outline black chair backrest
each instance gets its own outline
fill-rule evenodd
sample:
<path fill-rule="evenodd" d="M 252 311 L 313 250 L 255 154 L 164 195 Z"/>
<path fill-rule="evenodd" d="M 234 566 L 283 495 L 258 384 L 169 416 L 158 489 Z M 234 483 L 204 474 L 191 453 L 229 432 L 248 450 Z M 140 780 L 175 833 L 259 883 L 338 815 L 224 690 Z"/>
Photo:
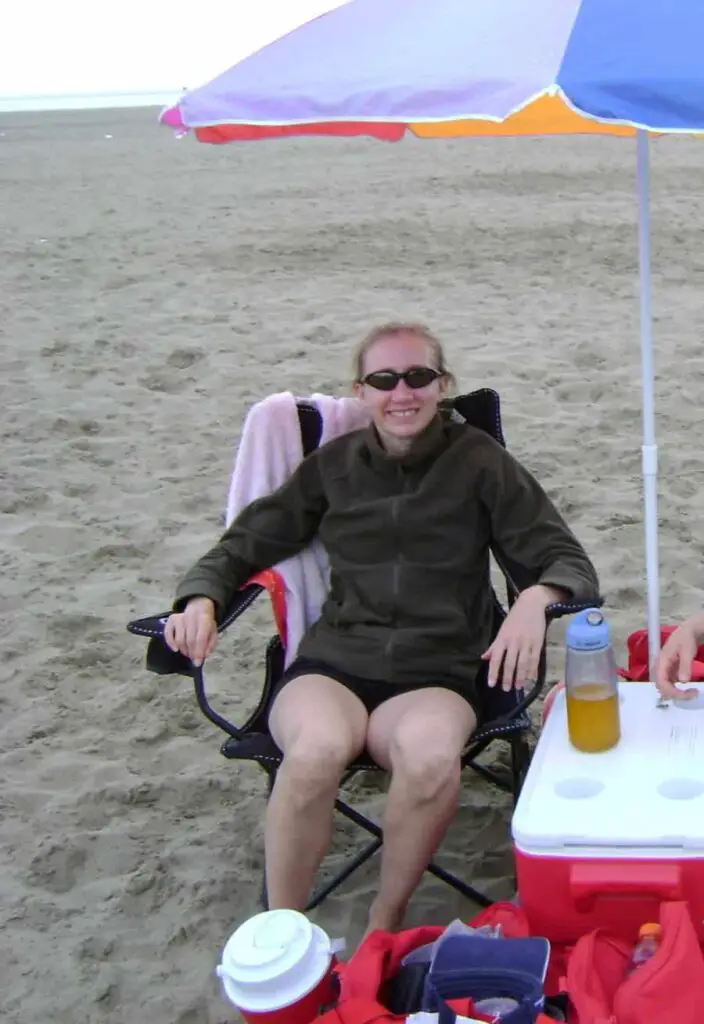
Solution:
<path fill-rule="evenodd" d="M 466 422 L 488 434 L 502 446 L 506 447 L 502 426 L 501 418 L 500 399 L 498 393 L 488 388 L 482 388 L 470 393 L 456 397 L 452 403 L 455 410 Z"/>
<path fill-rule="evenodd" d="M 303 401 L 298 401 L 297 407 L 304 457 L 318 448 L 322 432 L 322 419 L 317 407 Z"/>

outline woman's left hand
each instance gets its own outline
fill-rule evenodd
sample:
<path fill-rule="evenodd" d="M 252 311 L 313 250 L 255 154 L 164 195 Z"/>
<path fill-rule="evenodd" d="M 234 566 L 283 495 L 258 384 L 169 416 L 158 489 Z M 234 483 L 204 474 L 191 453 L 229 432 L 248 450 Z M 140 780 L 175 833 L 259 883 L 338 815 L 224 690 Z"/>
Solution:
<path fill-rule="evenodd" d="M 493 687 L 501 677 L 503 690 L 508 691 L 515 685 L 519 690 L 537 681 L 542 648 L 545 640 L 546 624 L 545 612 L 549 605 L 565 598 L 564 592 L 550 586 L 536 585 L 522 592 L 508 613 L 494 641 L 481 657 L 489 662 L 488 675 L 488 685 Z"/>

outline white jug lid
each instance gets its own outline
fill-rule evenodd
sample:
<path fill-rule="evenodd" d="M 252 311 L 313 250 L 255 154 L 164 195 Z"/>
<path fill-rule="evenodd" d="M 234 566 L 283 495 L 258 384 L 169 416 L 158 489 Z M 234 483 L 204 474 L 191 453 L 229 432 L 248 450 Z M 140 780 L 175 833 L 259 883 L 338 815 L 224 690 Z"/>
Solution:
<path fill-rule="evenodd" d="M 225 986 L 228 997 L 236 1006 L 246 1010 L 274 1010 L 293 1003 L 315 987 L 328 969 L 332 953 L 332 945 L 326 933 L 299 912 L 283 909 L 260 913 L 245 922 L 231 935 L 222 953 L 222 962 L 217 971 Z"/>

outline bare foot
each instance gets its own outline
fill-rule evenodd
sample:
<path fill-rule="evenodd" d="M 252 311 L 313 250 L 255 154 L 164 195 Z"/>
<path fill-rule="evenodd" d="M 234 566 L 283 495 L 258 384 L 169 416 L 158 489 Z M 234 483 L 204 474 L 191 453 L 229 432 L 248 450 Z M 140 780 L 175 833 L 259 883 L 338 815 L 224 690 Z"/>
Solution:
<path fill-rule="evenodd" d="M 362 941 L 372 932 L 376 930 L 381 930 L 391 932 L 399 931 L 402 927 L 406 911 L 406 907 L 401 908 L 385 906 L 375 900 L 372 904 L 369 913 L 367 926 Z"/>

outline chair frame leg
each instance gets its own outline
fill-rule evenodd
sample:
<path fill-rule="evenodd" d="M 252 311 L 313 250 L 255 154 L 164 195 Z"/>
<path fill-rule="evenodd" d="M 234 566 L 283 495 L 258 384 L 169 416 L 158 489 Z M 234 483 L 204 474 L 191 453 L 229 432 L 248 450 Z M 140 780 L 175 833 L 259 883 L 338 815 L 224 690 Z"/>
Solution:
<path fill-rule="evenodd" d="M 335 800 L 335 810 L 362 829 L 373 835 L 374 839 L 363 847 L 354 857 L 350 859 L 336 875 L 326 883 L 315 891 L 307 908 L 312 909 L 316 907 L 332 892 L 357 870 L 362 865 L 381 849 L 383 842 L 383 833 L 381 827 L 339 798 Z M 342 784 L 355 773 L 351 772 L 344 777 Z"/>
<path fill-rule="evenodd" d="M 520 735 L 513 738 L 511 742 L 511 762 L 513 801 L 514 809 L 518 801 L 532 757 L 532 750 L 526 735 Z"/>
<path fill-rule="evenodd" d="M 338 872 L 326 883 L 316 889 L 305 910 L 311 910 L 317 907 L 335 890 L 362 865 L 374 855 L 383 846 L 383 839 L 376 838 L 361 849 L 358 854 L 348 860 L 342 869 Z"/>
<path fill-rule="evenodd" d="M 379 850 L 383 844 L 383 831 L 380 826 L 338 798 L 335 803 L 335 808 L 347 818 L 376 837 L 374 841 L 362 850 L 358 856 L 358 866 Z M 483 907 L 489 907 L 494 901 L 471 885 L 465 882 L 457 876 L 431 861 L 427 866 L 425 870 L 454 889 L 466 898 Z M 353 872 L 344 870 L 339 873 L 339 884 Z M 327 887 L 326 895 L 333 890 L 335 886 L 331 884 Z"/>
<path fill-rule="evenodd" d="M 260 904 L 265 912 L 270 909 L 269 906 L 267 885 L 266 876 L 266 862 L 262 871 L 262 878 L 260 896 Z M 275 783 L 278 766 L 265 768 L 267 779 L 267 804 Z"/>
<path fill-rule="evenodd" d="M 513 738 L 511 744 L 511 766 L 513 782 L 513 807 L 516 807 L 532 756 L 531 746 L 524 734 Z M 513 877 L 514 890 L 518 891 L 518 878 L 514 868 Z"/>

